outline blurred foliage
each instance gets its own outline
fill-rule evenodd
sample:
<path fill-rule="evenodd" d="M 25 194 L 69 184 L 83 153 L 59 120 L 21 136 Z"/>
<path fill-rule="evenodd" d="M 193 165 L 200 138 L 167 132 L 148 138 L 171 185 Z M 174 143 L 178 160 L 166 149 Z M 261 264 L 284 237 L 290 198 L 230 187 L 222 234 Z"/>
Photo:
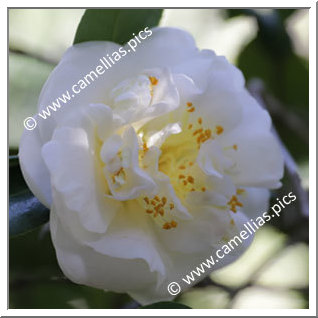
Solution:
<path fill-rule="evenodd" d="M 53 69 L 54 66 L 35 58 L 20 54 L 11 54 L 9 56 L 9 101 L 10 105 L 9 110 L 9 125 L 10 129 L 9 134 L 9 140 L 10 148 L 13 149 L 9 154 L 17 154 L 17 150 L 22 133 L 24 128 L 23 121 L 26 117 L 32 116 L 35 112 L 38 99 L 42 88 L 47 78 Z"/>
<path fill-rule="evenodd" d="M 301 208 L 298 201 L 283 211 L 280 218 L 276 218 L 257 232 L 253 245 L 237 262 L 212 273 L 209 278 L 178 297 L 175 303 L 163 304 L 155 304 L 151 306 L 174 306 L 178 303 L 193 308 L 308 308 L 308 218 L 300 213 Z M 248 83 L 254 78 L 260 78 L 266 86 L 267 101 L 276 101 L 269 110 L 281 138 L 301 167 L 304 185 L 308 188 L 308 60 L 297 55 L 290 35 L 287 31 L 286 22 L 298 11 L 293 9 L 275 10 L 263 10 L 233 9 L 225 10 L 229 24 L 236 19 L 252 19 L 257 27 L 257 34 L 249 43 L 242 45 L 237 58 L 237 65 L 242 71 Z M 23 120 L 34 113 L 41 88 L 66 47 L 71 44 L 82 10 L 38 10 L 32 15 L 31 10 L 10 10 L 9 101 L 9 136 L 10 154 L 17 154 L 19 141 L 23 128 Z M 139 308 L 138 304 L 127 295 L 101 291 L 96 289 L 74 284 L 65 278 L 58 265 L 47 224 L 32 230 L 27 226 L 20 231 L 27 231 L 25 235 L 18 235 L 9 240 L 9 289 L 10 293 L 9 308 Z M 9 184 L 10 194 L 15 194 L 17 201 L 26 189 L 16 158 L 10 161 Z M 293 180 L 285 174 L 282 188 L 273 193 L 272 200 L 289 192 L 294 186 Z M 40 217 L 37 226 L 48 220 Z M 27 14 L 29 23 L 20 22 Z M 199 36 L 204 31 L 200 27 L 195 33 Z M 121 43 L 127 40 L 127 33 L 124 38 L 117 39 Z M 191 21 L 181 19 L 186 27 Z M 19 216 L 18 209 L 14 207 L 15 216 Z M 205 20 L 209 12 L 203 10 Z M 18 29 L 13 28 L 13 24 L 20 25 Z M 232 36 L 237 36 L 234 28 Z M 211 47 L 215 46 L 212 39 Z"/>
<path fill-rule="evenodd" d="M 301 57 L 297 56 L 294 52 L 290 37 L 286 29 L 284 22 L 295 10 L 289 9 L 271 10 L 267 11 L 247 9 L 236 10 L 232 9 L 227 11 L 228 17 L 231 18 L 243 15 L 251 16 L 256 19 L 258 27 L 258 32 L 256 38 L 251 41 L 241 52 L 238 58 L 238 66 L 242 71 L 247 81 L 256 78 L 260 78 L 264 82 L 269 93 L 274 95 L 283 105 L 285 113 L 292 112 L 304 122 L 306 132 L 297 132 L 294 128 L 287 125 L 283 113 L 278 114 L 273 109 L 271 113 L 274 123 L 279 133 L 285 144 L 295 158 L 299 161 L 308 159 L 309 145 L 308 131 L 309 93 L 309 76 L 308 61 Z M 299 133 L 305 133 L 306 138 L 302 138 L 303 134 Z"/>

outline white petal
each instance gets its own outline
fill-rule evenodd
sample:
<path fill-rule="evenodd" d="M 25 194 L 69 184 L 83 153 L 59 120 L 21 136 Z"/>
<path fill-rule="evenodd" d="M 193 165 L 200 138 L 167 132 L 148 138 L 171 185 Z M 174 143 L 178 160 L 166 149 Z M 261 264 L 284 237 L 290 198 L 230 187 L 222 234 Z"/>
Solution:
<path fill-rule="evenodd" d="M 99 239 L 92 242 L 88 242 L 87 245 L 91 246 L 95 251 L 101 254 L 123 259 L 143 259 L 149 266 L 149 270 L 162 276 L 166 275 L 164 263 L 160 254 L 165 255 L 159 244 L 153 235 L 152 230 L 151 221 L 137 202 L 128 202 L 117 214 L 108 232 Z"/>
<path fill-rule="evenodd" d="M 96 74 L 96 66 L 101 65 L 100 58 L 112 53 L 119 48 L 119 45 L 109 42 L 95 42 L 84 42 L 70 47 L 63 56 L 60 62 L 55 68 L 44 85 L 41 92 L 38 103 L 38 111 L 40 112 L 53 102 L 69 89 L 71 96 L 73 93 L 71 89 L 74 84 L 78 85 L 78 81 L 82 79 L 93 70 Z M 116 63 L 113 67 L 106 70 L 104 74 L 98 75 L 98 79 L 93 75 L 94 81 L 88 79 L 91 84 L 89 85 L 77 95 L 65 104 L 60 101 L 61 107 L 55 112 L 51 110 L 51 116 L 44 120 L 40 119 L 38 123 L 40 134 L 44 142 L 49 140 L 58 122 L 60 127 L 67 118 L 66 114 L 77 112 L 83 107 L 95 102 L 105 102 L 105 95 L 111 88 L 114 82 L 118 81 L 124 74 L 119 71 L 120 63 Z"/>
<path fill-rule="evenodd" d="M 117 292 L 126 292 L 130 290 L 145 288 L 150 285 L 154 285 L 156 281 L 156 273 L 150 272 L 148 263 L 141 259 L 125 259 L 112 257 L 96 252 L 93 248 L 83 245 L 82 242 L 78 243 L 60 220 L 53 206 L 50 216 L 50 223 L 52 240 L 55 248 L 59 264 L 64 274 L 75 283 L 87 285 L 92 287 L 111 290 Z"/>
<path fill-rule="evenodd" d="M 196 55 L 198 51 L 194 40 L 190 34 L 180 29 L 174 28 L 159 27 L 152 29 L 152 35 L 150 36 L 144 41 L 140 43 L 133 54 L 129 55 L 130 60 L 137 68 L 142 69 L 157 67 L 171 67 Z M 129 49 L 128 44 L 124 48 Z"/>
<path fill-rule="evenodd" d="M 25 180 L 27 184 L 33 193 L 45 206 L 49 208 L 51 206 L 52 198 L 50 182 L 50 176 L 48 171 L 43 160 L 41 152 L 42 142 L 37 128 L 32 131 L 24 131 L 20 142 L 19 151 L 19 160 L 22 172 Z"/>
<path fill-rule="evenodd" d="M 243 208 L 242 209 L 247 216 L 254 219 L 258 216 L 260 216 L 263 212 L 268 211 L 270 195 L 270 191 L 268 189 L 256 188 L 244 188 L 245 192 L 240 196 L 240 200 L 243 204 Z"/>
<path fill-rule="evenodd" d="M 260 187 L 275 188 L 279 182 L 283 175 L 283 157 L 278 143 L 272 133 L 268 132 L 258 132 L 246 131 L 246 134 L 241 133 L 234 142 L 237 146 L 237 151 L 231 150 L 228 155 L 236 164 L 235 169 L 233 176 L 234 183 L 240 186 L 255 187 Z"/>
<path fill-rule="evenodd" d="M 98 165 L 94 158 L 94 154 L 90 151 L 90 147 L 85 130 L 63 127 L 56 130 L 51 141 L 43 146 L 42 153 L 45 162 L 50 172 L 52 185 L 62 196 L 65 203 L 68 209 L 79 214 L 83 227 L 92 232 L 102 233 L 106 231 L 108 225 L 116 212 L 116 208 L 112 207 L 104 196 L 105 186 L 104 181 L 101 177 L 101 170 L 98 174 Z M 63 211 L 57 211 L 57 213 L 63 213 Z"/>
<path fill-rule="evenodd" d="M 131 127 L 124 132 L 122 139 L 119 136 L 111 138 L 111 142 L 106 142 L 103 147 L 101 153 L 102 159 L 106 164 L 103 170 L 108 183 L 109 188 L 111 192 L 111 197 L 121 201 L 129 200 L 137 198 L 142 195 L 148 195 L 156 190 L 156 184 L 148 174 L 144 170 L 139 167 L 139 146 L 137 137 L 133 128 Z M 117 175 L 116 171 L 123 171 L 124 176 Z M 121 159 L 118 154 L 118 150 L 121 150 Z"/>

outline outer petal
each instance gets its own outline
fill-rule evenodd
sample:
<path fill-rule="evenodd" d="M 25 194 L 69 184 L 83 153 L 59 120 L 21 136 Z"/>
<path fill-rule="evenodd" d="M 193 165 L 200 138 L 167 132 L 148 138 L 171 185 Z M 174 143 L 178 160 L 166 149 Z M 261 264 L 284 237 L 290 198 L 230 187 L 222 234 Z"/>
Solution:
<path fill-rule="evenodd" d="M 157 28 L 152 31 L 152 35 L 145 40 L 137 47 L 136 52 L 129 53 L 96 79 L 78 95 L 55 112 L 48 119 L 39 121 L 38 125 L 41 135 L 45 141 L 49 140 L 57 123 L 63 124 L 66 112 L 71 112 L 75 106 L 77 112 L 79 108 L 91 103 L 103 103 L 108 104 L 108 97 L 111 89 L 122 80 L 136 75 L 146 69 L 157 67 L 168 67 L 186 60 L 198 54 L 198 49 L 196 48 L 194 40 L 188 33 L 178 29 L 170 28 Z M 44 109 L 75 84 L 87 74 L 96 69 L 97 65 L 101 65 L 100 59 L 105 56 L 119 50 L 119 45 L 109 42 L 84 42 L 73 46 L 66 51 L 61 61 L 51 74 L 43 87 L 39 100 L 38 107 L 39 111 Z M 125 46 L 127 50 L 131 48 Z"/>
<path fill-rule="evenodd" d="M 149 271 L 148 263 L 141 259 L 125 259 L 107 256 L 97 252 L 92 248 L 77 242 L 69 231 L 61 222 L 53 205 L 50 216 L 50 223 L 52 240 L 56 251 L 58 261 L 61 268 L 66 276 L 76 283 L 91 286 L 96 288 L 107 289 L 118 292 L 125 292 L 128 290 L 134 290 L 137 286 L 140 288 L 146 288 L 151 285 L 155 284 L 156 278 L 156 274 Z"/>
<path fill-rule="evenodd" d="M 187 279 L 186 275 L 190 275 L 191 271 L 196 270 L 204 262 L 212 256 L 216 259 L 215 253 L 226 241 L 217 243 L 219 244 L 210 245 L 210 247 L 199 253 L 193 253 L 190 258 L 188 254 L 174 253 L 171 257 L 171 262 L 165 266 L 168 266 L 166 279 L 159 285 L 155 286 L 150 286 L 146 289 L 142 289 L 138 291 L 129 292 L 129 294 L 143 304 L 147 304 L 158 301 L 172 300 L 174 297 L 169 294 L 166 287 L 172 282 L 178 282 L 181 286 L 183 292 L 198 282 L 211 273 L 211 271 L 216 270 L 235 261 L 249 246 L 251 244 L 253 237 L 249 237 L 246 241 L 243 240 L 241 245 L 238 246 L 222 259 L 218 260 L 210 269 L 206 269 L 205 273 L 202 273 L 200 277 L 194 276 L 194 280 L 190 285 L 181 279 Z M 234 227 L 226 233 L 229 239 L 233 238 L 236 235 L 243 229 L 243 225 L 247 220 L 245 216 L 239 212 L 234 215 L 234 217 L 236 226 Z"/>
<path fill-rule="evenodd" d="M 39 133 L 40 132 L 36 129 L 32 131 L 24 131 L 23 135 L 20 142 L 19 153 L 19 160 L 22 172 L 25 180 L 27 184 L 33 193 L 45 206 L 49 208 L 52 201 L 50 181 L 49 171 L 48 171 L 42 158 L 41 152 L 42 142 Z"/>
<path fill-rule="evenodd" d="M 242 114 L 240 123 L 224 131 L 224 134 L 218 138 L 223 147 L 229 149 L 225 151 L 227 155 L 235 164 L 235 168 L 233 174 L 233 180 L 238 186 L 276 188 L 280 185 L 279 181 L 283 175 L 283 157 L 278 142 L 270 130 L 271 126 L 271 120 L 267 112 L 252 98 L 248 92 L 244 90 L 237 96 L 242 106 Z M 237 145 L 237 151 L 230 149 L 233 145 Z"/>

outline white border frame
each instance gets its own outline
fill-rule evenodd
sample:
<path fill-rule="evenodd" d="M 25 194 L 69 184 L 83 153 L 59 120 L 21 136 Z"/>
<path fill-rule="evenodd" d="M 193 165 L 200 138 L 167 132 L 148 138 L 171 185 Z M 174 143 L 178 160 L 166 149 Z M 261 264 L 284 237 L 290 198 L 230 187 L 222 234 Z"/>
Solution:
<path fill-rule="evenodd" d="M 243 1 L 227 0 L 204 1 L 195 0 L 196 8 L 209 8 L 212 4 L 214 8 L 228 8 L 248 7 L 269 8 L 273 7 L 280 8 L 309 8 L 309 85 L 310 89 L 309 124 L 310 135 L 309 162 L 309 169 L 310 173 L 309 180 L 310 195 L 309 200 L 309 209 L 310 213 L 309 232 L 310 243 L 309 248 L 309 273 L 310 277 L 309 296 L 309 309 L 267 309 L 194 309 L 190 310 L 184 309 L 173 309 L 168 312 L 176 316 L 249 316 L 269 315 L 282 316 L 316 316 L 316 197 L 316 71 L 316 1 L 275 0 L 257 1 L 247 0 Z M 2 282 L 1 286 L 0 315 L 12 316 L 107 316 L 111 315 L 116 316 L 155 316 L 166 315 L 168 311 L 159 309 L 140 310 L 132 309 L 57 309 L 7 309 L 8 293 L 7 262 L 3 262 L 4 256 L 1 263 L 1 274 Z M 8 49 L 7 42 L 8 8 L 20 7 L 25 8 L 39 7 L 44 8 L 87 8 L 87 1 L 81 0 L 74 1 L 66 0 L 46 1 L 32 0 L 27 2 L 20 0 L 6 1 L 1 6 L 1 14 L 0 18 L 2 39 L 1 60 L 1 70 L 7 70 L 7 55 Z M 7 205 L 2 207 L 1 220 L 1 255 L 8 255 L 7 215 L 3 212 L 8 210 L 8 204 L 7 191 L 1 190 L 0 199 L 2 203 L 7 202 Z M 151 2 L 136 0 L 133 4 L 137 7 L 183 8 L 178 0 L 163 0 L 155 2 Z M 0 117 L 4 122 L 7 117 L 7 108 L 3 106 L 8 103 L 7 84 L 8 75 L 3 71 L 1 78 L 1 96 L 7 96 L 0 110 Z M 90 7 L 131 7 L 132 3 L 128 1 L 117 1 L 112 5 L 102 0 L 90 0 L 88 3 Z M 5 124 L 0 126 L 2 131 L 0 138 L 3 151 L 8 148 L 8 128 Z M 8 163 L 7 159 L 8 153 L 1 155 L 2 176 L 8 175 Z M 0 189 L 8 188 L 7 182 L 2 178 L 1 183 L 4 186 Z M 3 49 L 6 42 L 7 51 Z"/>

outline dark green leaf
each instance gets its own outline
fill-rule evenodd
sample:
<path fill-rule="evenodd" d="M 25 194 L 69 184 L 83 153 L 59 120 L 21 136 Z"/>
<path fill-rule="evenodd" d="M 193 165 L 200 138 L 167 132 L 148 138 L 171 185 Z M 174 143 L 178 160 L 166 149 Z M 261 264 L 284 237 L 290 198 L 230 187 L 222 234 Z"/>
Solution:
<path fill-rule="evenodd" d="M 247 45 L 238 58 L 238 66 L 242 71 L 247 81 L 253 78 L 260 78 L 265 83 L 266 89 L 269 93 L 277 98 L 285 107 L 284 111 L 291 111 L 294 113 L 306 123 L 308 120 L 308 109 L 309 101 L 308 97 L 309 87 L 309 81 L 307 63 L 293 53 L 293 52 L 281 59 L 271 54 L 272 50 L 258 37 Z M 272 114 L 274 123 L 282 139 L 295 158 L 299 161 L 308 157 L 308 144 L 286 125 L 283 117 Z"/>
<path fill-rule="evenodd" d="M 49 211 L 44 205 L 40 203 L 38 199 L 34 197 L 30 190 L 26 190 L 9 197 L 9 231 L 10 237 L 26 232 L 45 223 L 49 220 Z"/>
<path fill-rule="evenodd" d="M 28 189 L 28 188 L 23 177 L 19 164 L 18 156 L 16 155 L 14 156 L 10 156 L 9 159 L 9 192 L 10 196 L 14 195 L 22 191 L 24 191 Z"/>
<path fill-rule="evenodd" d="M 74 44 L 87 41 L 111 41 L 119 44 L 123 44 L 133 37 L 133 33 L 137 34 L 146 27 L 150 28 L 158 25 L 162 13 L 162 9 L 87 9 L 84 14 L 79 24 L 74 40 Z"/>
<path fill-rule="evenodd" d="M 141 307 L 141 309 L 191 309 L 191 308 L 185 305 L 179 303 L 173 302 L 158 302 L 153 304 Z"/>
<path fill-rule="evenodd" d="M 9 159 L 9 233 L 10 237 L 26 232 L 47 222 L 49 218 L 49 210 L 43 205 L 39 201 L 32 193 L 25 182 L 19 165 L 18 156 L 10 156 Z"/>

